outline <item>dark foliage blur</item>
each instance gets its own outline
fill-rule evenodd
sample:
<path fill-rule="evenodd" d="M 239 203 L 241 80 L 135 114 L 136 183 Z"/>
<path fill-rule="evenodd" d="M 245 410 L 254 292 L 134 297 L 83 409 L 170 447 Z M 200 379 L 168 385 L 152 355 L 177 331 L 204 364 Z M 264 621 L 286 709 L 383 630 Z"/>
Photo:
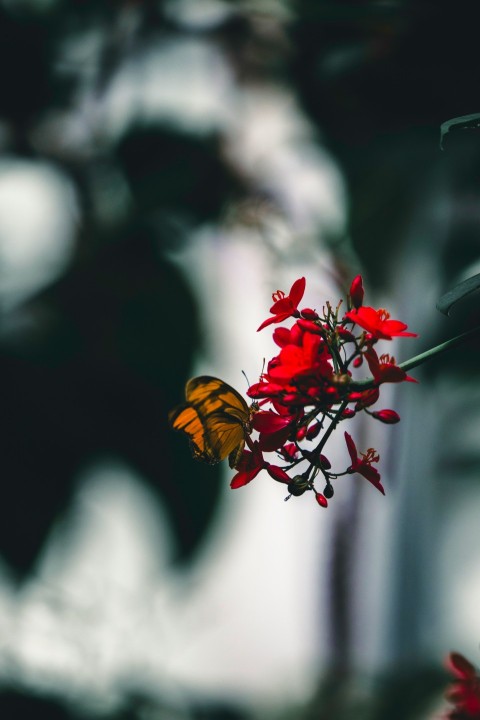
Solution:
<path fill-rule="evenodd" d="M 373 287 L 386 288 L 393 277 L 407 225 L 421 200 L 421 193 L 438 171 L 445 173 L 460 204 L 478 200 L 480 137 L 476 131 L 448 139 L 443 154 L 439 148 L 441 122 L 478 110 L 477 86 L 480 67 L 475 3 L 403 0 L 357 2 L 298 0 L 287 24 L 250 6 L 230 0 L 230 15 L 213 27 L 181 26 L 166 9 L 167 4 L 150 0 L 35 2 L 0 4 L 0 159 L 48 161 L 73 183 L 80 207 L 73 255 L 65 271 L 19 305 L 2 307 L 0 331 L 1 453 L 0 553 L 19 583 L 29 577 L 54 523 L 70 505 L 79 471 L 97 457 L 121 456 L 166 505 L 176 543 L 176 561 L 189 561 L 207 530 L 219 495 L 219 472 L 190 460 L 184 440 L 168 430 L 166 414 L 179 400 L 204 334 L 196 297 L 166 253 L 200 224 L 219 221 L 229 199 L 252 191 L 244 177 L 224 155 L 221 137 L 214 132 L 198 133 L 164 120 L 139 121 L 133 112 L 118 137 L 96 128 L 84 142 L 68 143 L 66 118 L 73 114 L 84 92 L 98 102 L 123 64 L 157 42 L 197 35 L 219 47 L 239 84 L 270 78 L 290 84 L 346 176 L 350 202 L 349 232 Z M 478 255 L 478 211 L 458 216 L 449 238 L 439 249 L 445 290 Z M 72 718 L 61 706 L 7 691 L 0 694 L 1 717 Z M 128 190 L 128 199 L 118 216 L 98 211 L 98 189 L 115 204 L 116 185 L 109 181 L 120 176 Z M 65 44 L 83 43 L 90 32 L 96 36 L 95 57 L 87 62 L 65 60 Z M 199 711 L 192 718 L 235 718 L 234 711 Z M 478 305 L 455 328 L 460 331 L 480 321 Z M 478 362 L 465 353 L 458 361 L 478 373 Z M 134 709 L 123 717 L 145 717 Z"/>

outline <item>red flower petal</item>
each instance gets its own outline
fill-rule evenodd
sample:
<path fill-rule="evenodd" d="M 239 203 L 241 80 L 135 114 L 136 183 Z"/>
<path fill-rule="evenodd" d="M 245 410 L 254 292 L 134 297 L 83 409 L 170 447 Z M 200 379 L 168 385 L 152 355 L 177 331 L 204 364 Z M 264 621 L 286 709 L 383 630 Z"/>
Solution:
<path fill-rule="evenodd" d="M 275 480 L 284 483 L 290 483 L 291 479 L 290 477 L 284 470 L 277 466 L 271 465 L 267 465 L 267 471 L 270 476 Z"/>
<path fill-rule="evenodd" d="M 261 469 L 262 468 L 256 468 L 249 471 L 240 472 L 235 475 L 231 481 L 230 485 L 231 489 L 236 489 L 243 486 L 247 484 L 257 476 Z"/>
<path fill-rule="evenodd" d="M 292 416 L 281 416 L 269 411 L 258 411 L 253 415 L 252 424 L 253 428 L 259 432 L 268 434 L 276 432 L 283 429 L 292 423 Z"/>
<path fill-rule="evenodd" d="M 267 326 L 271 324 L 277 323 L 281 322 L 289 317 L 290 317 L 291 313 L 289 312 L 288 312 L 280 314 L 274 315 L 266 320 L 257 328 L 257 332 L 261 330 Z"/>
<path fill-rule="evenodd" d="M 254 384 L 248 389 L 247 394 L 250 397 L 254 399 L 261 398 L 270 397 L 274 396 L 278 394 L 283 390 L 283 386 L 277 384 L 271 383 L 260 382 Z"/>
<path fill-rule="evenodd" d="M 282 348 L 287 345 L 292 343 L 291 336 L 291 331 L 286 328 L 283 327 L 274 329 L 273 338 L 274 342 L 280 347 Z"/>
<path fill-rule="evenodd" d="M 350 434 L 345 431 L 344 435 L 346 442 L 348 451 L 351 459 L 352 465 L 357 462 L 358 457 L 357 452 L 356 446 Z"/>
<path fill-rule="evenodd" d="M 270 312 L 276 315 L 288 313 L 289 316 L 293 308 L 291 302 L 290 297 L 286 297 L 280 299 L 275 302 L 270 309 Z"/>
<path fill-rule="evenodd" d="M 259 440 L 259 445 L 262 451 L 271 452 L 282 447 L 288 439 L 291 431 L 289 426 L 272 433 L 266 434 L 261 433 Z"/>
<path fill-rule="evenodd" d="M 383 486 L 380 480 L 380 476 L 379 472 L 375 468 L 368 464 L 360 462 L 355 469 L 356 472 L 364 477 L 372 484 L 385 496 L 385 491 Z"/>
<path fill-rule="evenodd" d="M 294 282 L 290 290 L 289 295 L 290 300 L 293 306 L 297 308 L 299 303 L 302 298 L 304 294 L 306 285 L 306 280 L 304 276 Z"/>

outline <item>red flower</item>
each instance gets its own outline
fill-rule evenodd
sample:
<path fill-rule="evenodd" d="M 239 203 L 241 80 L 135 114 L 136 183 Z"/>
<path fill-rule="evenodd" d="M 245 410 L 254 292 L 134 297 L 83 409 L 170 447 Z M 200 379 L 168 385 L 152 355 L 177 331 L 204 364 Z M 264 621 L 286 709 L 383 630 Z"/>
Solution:
<path fill-rule="evenodd" d="M 365 453 L 361 453 L 361 457 L 358 456 L 355 444 L 351 436 L 346 432 L 344 433 L 348 451 L 351 459 L 351 465 L 346 472 L 353 473 L 359 473 L 371 483 L 383 494 L 386 494 L 380 480 L 380 475 L 376 469 L 371 464 L 379 461 L 379 455 L 371 448 Z"/>
<path fill-rule="evenodd" d="M 313 374 L 328 378 L 332 376 L 332 369 L 329 363 L 329 356 L 326 351 L 326 347 L 322 338 L 318 335 L 305 332 L 303 337 L 301 346 L 295 345 L 287 345 L 283 347 L 277 359 L 278 362 L 272 367 L 269 366 L 269 376 L 272 380 L 280 382 L 287 382 L 298 375 Z"/>
<path fill-rule="evenodd" d="M 361 307 L 363 303 L 364 293 L 363 284 L 361 275 L 357 275 L 352 282 L 351 285 L 349 294 L 352 302 L 353 307 L 357 309 Z"/>
<path fill-rule="evenodd" d="M 247 484 L 257 476 L 262 469 L 266 469 L 270 476 L 277 481 L 289 484 L 291 480 L 287 473 L 281 468 L 265 461 L 258 440 L 252 443 L 252 451 L 244 450 L 241 458 L 237 466 L 238 472 L 232 479 L 230 485 L 231 489 L 236 489 Z"/>
<path fill-rule="evenodd" d="M 282 327 L 275 329 L 273 333 L 273 340 L 280 348 L 290 344 L 298 345 L 302 344 L 303 331 L 299 325 L 298 320 L 290 329 Z"/>
<path fill-rule="evenodd" d="M 291 432 L 293 417 L 288 415 L 282 416 L 270 411 L 259 411 L 254 414 L 252 421 L 252 427 L 260 433 L 259 445 L 262 450 L 266 452 L 270 452 L 283 446 L 287 440 Z"/>
<path fill-rule="evenodd" d="M 363 306 L 358 308 L 353 309 L 345 314 L 345 317 L 354 322 L 371 334 L 374 338 L 391 340 L 394 336 L 413 337 L 417 337 L 416 333 L 405 332 L 407 325 L 401 321 L 395 320 L 391 320 L 388 312 L 383 309 L 375 310 L 373 307 Z"/>
<path fill-rule="evenodd" d="M 258 442 L 253 442 L 253 452 L 246 450 L 245 449 L 237 466 L 239 472 L 231 479 L 230 488 L 235 489 L 245 485 L 255 478 L 264 467 L 265 463 L 262 452 L 259 446 Z"/>
<path fill-rule="evenodd" d="M 448 713 L 445 717 L 445 720 L 480 720 L 480 680 L 473 665 L 460 654 L 452 651 L 447 658 L 447 665 L 449 669 L 456 678 L 447 690 L 446 695 L 447 700 L 455 706 Z"/>
<path fill-rule="evenodd" d="M 387 354 L 383 354 L 379 357 L 373 347 L 369 347 L 364 353 L 371 373 L 378 384 L 386 382 L 392 382 L 392 383 L 405 381 L 418 382 L 414 378 L 406 374 L 406 372 L 396 364 L 395 359 Z"/>
<path fill-rule="evenodd" d="M 291 316 L 298 316 L 298 305 L 304 295 L 306 282 L 305 278 L 303 277 L 294 282 L 287 297 L 283 291 L 278 291 L 272 295 L 274 303 L 270 310 L 273 316 L 264 321 L 259 327 L 258 331 L 271 324 L 281 322 Z"/>

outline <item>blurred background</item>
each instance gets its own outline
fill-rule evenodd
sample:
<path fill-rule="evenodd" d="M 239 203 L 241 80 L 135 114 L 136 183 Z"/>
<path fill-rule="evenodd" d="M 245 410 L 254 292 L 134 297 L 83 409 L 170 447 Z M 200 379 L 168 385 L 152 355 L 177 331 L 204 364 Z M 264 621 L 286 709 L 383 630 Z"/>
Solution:
<path fill-rule="evenodd" d="M 478 35 L 474 3 L 419 0 L 253 0 L 1 0 L 0 5 L 0 465 L 0 713 L 3 718 L 122 720 L 329 720 L 433 717 L 442 706 L 444 654 L 454 648 L 480 665 L 479 341 L 472 341 L 413 372 L 420 384 L 386 389 L 383 405 L 398 410 L 403 422 L 387 428 L 356 422 L 358 445 L 379 449 L 386 498 L 356 475 L 341 481 L 326 512 L 305 496 L 284 503 L 284 488 L 261 476 L 243 490 L 229 491 L 230 470 L 192 461 L 185 437 L 168 429 L 167 412 L 183 400 L 185 380 L 202 372 L 219 376 L 243 392 L 253 383 L 275 350 L 269 331 L 255 334 L 271 303 L 271 293 L 307 276 L 306 307 L 338 302 L 356 273 L 363 272 L 368 304 L 386 308 L 421 336 L 392 345 L 399 362 L 480 322 L 480 307 L 475 294 L 459 302 L 448 319 L 435 311 L 436 300 L 456 283 L 480 271 L 480 136 L 475 124 L 450 129 L 440 149 L 440 125 L 449 119 L 478 111 Z M 329 457 L 343 464 L 347 454 L 342 440 L 333 439 Z"/>

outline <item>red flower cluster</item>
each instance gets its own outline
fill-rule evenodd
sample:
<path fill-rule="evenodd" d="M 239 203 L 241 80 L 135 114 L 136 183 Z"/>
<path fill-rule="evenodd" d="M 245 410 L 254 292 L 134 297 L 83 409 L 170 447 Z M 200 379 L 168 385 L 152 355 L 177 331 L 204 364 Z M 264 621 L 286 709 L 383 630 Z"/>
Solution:
<path fill-rule="evenodd" d="M 480 720 L 480 678 L 473 665 L 460 654 L 454 652 L 449 654 L 447 661 L 448 668 L 456 678 L 447 690 L 446 695 L 447 700 L 455 706 L 446 713 L 443 720 Z"/>
<path fill-rule="evenodd" d="M 289 327 L 276 327 L 272 338 L 280 350 L 269 362 L 259 381 L 249 388 L 248 395 L 255 401 L 251 414 L 250 430 L 258 432 L 258 439 L 253 441 L 250 435 L 246 436 L 247 448 L 237 465 L 237 473 L 230 484 L 233 489 L 248 483 L 264 468 L 274 480 L 287 484 L 290 495 L 297 496 L 311 489 L 319 505 L 326 507 L 334 493 L 332 481 L 342 475 L 358 473 L 384 494 L 379 472 L 374 466 L 379 460 L 378 452 L 371 448 L 359 454 L 349 432 L 344 434 L 350 462 L 343 472 L 333 472 L 323 449 L 338 424 L 363 412 L 386 424 L 394 424 L 401 419 L 392 409 L 369 410 L 379 400 L 381 384 L 414 381 L 388 354 L 377 355 L 375 346 L 379 340 L 390 340 L 394 337 L 414 336 L 403 322 L 391 319 L 386 310 L 363 306 L 364 290 L 361 276 L 357 276 L 351 284 L 347 312 L 341 313 L 342 301 L 334 308 L 327 302 L 321 313 L 309 308 L 298 309 L 305 290 L 305 277 L 294 282 L 288 295 L 278 290 L 273 296 L 272 315 L 261 324 L 258 330 L 292 317 L 296 321 Z M 354 379 L 352 372 L 366 361 L 372 376 L 369 380 L 359 381 Z M 276 453 L 277 459 L 274 465 L 264 459 L 264 453 Z M 314 485 L 319 477 L 324 489 L 319 493 Z"/>

